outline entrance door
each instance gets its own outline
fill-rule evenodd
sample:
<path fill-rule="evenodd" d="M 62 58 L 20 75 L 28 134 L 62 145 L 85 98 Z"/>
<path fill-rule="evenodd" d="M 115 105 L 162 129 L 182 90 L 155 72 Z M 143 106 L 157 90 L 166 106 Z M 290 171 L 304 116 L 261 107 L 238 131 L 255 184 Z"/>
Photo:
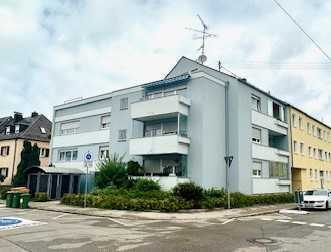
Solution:
<path fill-rule="evenodd" d="M 70 179 L 70 175 L 62 175 L 61 191 L 61 199 L 62 197 L 65 193 L 69 193 Z"/>
<path fill-rule="evenodd" d="M 52 176 L 51 179 L 51 183 L 50 198 L 52 199 L 56 199 L 56 195 L 58 182 L 57 179 L 58 181 L 58 175 L 50 175 Z"/>

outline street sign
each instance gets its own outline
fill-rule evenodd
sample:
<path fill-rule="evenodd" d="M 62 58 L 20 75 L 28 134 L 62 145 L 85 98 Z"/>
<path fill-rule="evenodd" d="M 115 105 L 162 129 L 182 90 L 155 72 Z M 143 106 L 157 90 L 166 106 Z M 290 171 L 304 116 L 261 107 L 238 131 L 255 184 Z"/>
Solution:
<path fill-rule="evenodd" d="M 85 153 L 84 159 L 86 160 L 84 161 L 92 161 L 92 156 L 90 152 L 86 152 L 88 153 Z"/>

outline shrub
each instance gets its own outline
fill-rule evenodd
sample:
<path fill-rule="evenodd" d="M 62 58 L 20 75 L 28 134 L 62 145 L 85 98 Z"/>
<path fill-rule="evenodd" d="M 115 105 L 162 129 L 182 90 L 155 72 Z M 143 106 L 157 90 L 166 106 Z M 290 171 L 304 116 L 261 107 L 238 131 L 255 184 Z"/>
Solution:
<path fill-rule="evenodd" d="M 108 158 L 100 161 L 98 165 L 99 172 L 97 173 L 95 178 L 96 182 L 96 186 L 99 188 L 104 188 L 108 186 L 114 186 L 118 188 L 127 186 L 129 182 L 128 181 L 128 175 L 126 167 L 126 165 L 123 161 L 123 157 L 120 157 L 116 155 L 115 154 L 112 158 Z"/>
<path fill-rule="evenodd" d="M 160 191 L 161 189 L 161 188 L 158 182 L 148 179 L 138 179 L 135 184 L 134 188 L 139 191 L 143 192 L 154 191 Z"/>
<path fill-rule="evenodd" d="M 203 199 L 200 204 L 201 208 L 211 209 L 215 208 L 219 208 L 224 207 L 224 198 L 220 197 L 207 197 Z"/>
<path fill-rule="evenodd" d="M 44 202 L 49 201 L 49 199 L 47 193 L 43 192 L 39 192 L 37 193 L 36 193 L 34 198 L 33 199 L 34 201 L 39 202 Z"/>
<path fill-rule="evenodd" d="M 8 191 L 13 187 L 11 186 L 6 186 L 2 185 L 4 186 L 0 186 L 0 198 L 4 200 L 5 198 L 6 200 L 6 195 Z"/>
<path fill-rule="evenodd" d="M 197 202 L 203 198 L 203 189 L 199 186 L 192 182 L 189 182 L 185 183 L 181 183 L 175 186 L 173 190 L 174 195 L 178 197 L 180 197 L 186 200 L 191 201 Z"/>
<path fill-rule="evenodd" d="M 132 160 L 127 163 L 127 167 L 128 175 L 132 176 L 136 176 L 140 175 L 144 171 L 142 166 L 136 161 L 132 161 Z"/>
<path fill-rule="evenodd" d="M 211 189 L 207 189 L 203 191 L 204 196 L 207 197 L 212 197 L 223 198 L 225 196 L 225 192 L 223 188 L 221 189 L 213 188 L 209 188 Z"/>

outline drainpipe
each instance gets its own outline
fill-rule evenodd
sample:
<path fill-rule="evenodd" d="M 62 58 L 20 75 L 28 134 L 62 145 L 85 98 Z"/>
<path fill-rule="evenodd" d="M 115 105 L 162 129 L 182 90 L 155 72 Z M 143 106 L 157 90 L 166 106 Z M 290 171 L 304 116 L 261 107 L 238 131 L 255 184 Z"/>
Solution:
<path fill-rule="evenodd" d="M 289 173 L 290 171 L 289 177 L 291 181 L 290 190 L 291 191 L 293 191 L 292 178 L 292 170 L 294 162 L 293 155 L 292 137 L 292 118 L 291 114 L 292 110 L 289 106 L 288 119 L 288 124 L 290 131 L 289 129 L 289 133 L 290 135 L 288 137 L 290 146 L 290 150 L 291 164 L 289 168 L 290 169 Z M 300 189 L 302 190 L 302 187 L 300 186 L 301 187 Z M 300 175 L 301 177 L 301 173 L 300 171 Z"/>
<path fill-rule="evenodd" d="M 225 83 L 225 148 L 226 168 L 226 183 L 227 197 L 227 201 L 228 209 L 230 209 L 230 194 L 229 187 L 230 183 L 229 178 L 230 174 L 229 173 L 230 163 L 228 157 L 229 159 L 229 112 L 228 95 L 229 83 L 227 80 Z"/>
<path fill-rule="evenodd" d="M 11 184 L 13 184 L 14 171 L 16 159 L 16 155 L 17 149 L 16 151 L 17 145 L 17 139 L 15 139 L 14 150 L 14 156 L 12 168 L 12 171 Z"/>

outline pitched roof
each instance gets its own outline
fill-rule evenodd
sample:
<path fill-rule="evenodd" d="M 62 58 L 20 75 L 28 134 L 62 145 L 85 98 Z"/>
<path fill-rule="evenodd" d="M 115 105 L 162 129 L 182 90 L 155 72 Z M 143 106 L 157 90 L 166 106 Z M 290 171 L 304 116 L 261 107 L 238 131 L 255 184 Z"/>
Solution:
<path fill-rule="evenodd" d="M 16 122 L 12 116 L 8 117 L 4 120 L 0 119 L 0 140 L 17 139 L 23 139 L 34 140 L 45 141 L 50 142 L 52 123 L 44 115 L 40 114 L 32 117 L 26 117 Z M 20 125 L 22 130 L 18 133 L 14 133 L 6 134 L 6 128 L 9 126 L 13 127 L 16 125 Z M 46 133 L 42 133 L 41 128 L 44 128 Z"/>

